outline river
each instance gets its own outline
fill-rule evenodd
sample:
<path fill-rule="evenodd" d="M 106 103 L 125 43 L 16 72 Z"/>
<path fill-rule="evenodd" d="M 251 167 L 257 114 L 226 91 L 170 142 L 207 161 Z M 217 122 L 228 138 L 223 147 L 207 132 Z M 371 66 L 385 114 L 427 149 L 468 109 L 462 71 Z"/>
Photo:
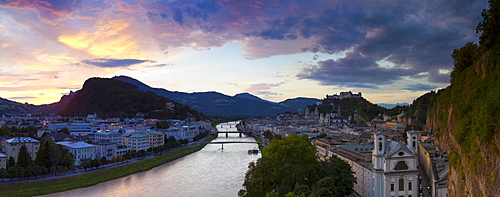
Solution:
<path fill-rule="evenodd" d="M 260 153 L 255 155 L 248 154 L 247 151 L 258 146 L 256 143 L 236 143 L 234 144 L 223 144 L 224 150 L 221 144 L 209 144 L 199 151 L 174 161 L 168 163 L 145 172 L 137 173 L 129 176 L 98 184 L 94 186 L 57 193 L 45 196 L 86 196 L 113 197 L 118 196 L 122 197 L 126 196 L 135 197 L 167 196 L 172 197 L 226 197 L 235 197 L 242 186 L 249 162 L 257 160 L 260 156 Z M 253 138 L 244 135 L 240 138 L 238 134 L 230 134 L 226 139 L 226 134 L 222 133 L 212 142 L 229 141 L 241 141 L 256 142 Z M 236 127 L 237 122 L 221 123 L 216 127 L 220 131 L 236 131 Z"/>

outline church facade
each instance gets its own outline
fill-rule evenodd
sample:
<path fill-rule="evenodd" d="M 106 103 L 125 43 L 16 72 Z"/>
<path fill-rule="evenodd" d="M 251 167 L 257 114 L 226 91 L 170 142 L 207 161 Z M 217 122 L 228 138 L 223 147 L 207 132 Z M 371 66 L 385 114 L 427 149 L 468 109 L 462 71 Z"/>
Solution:
<path fill-rule="evenodd" d="M 374 133 L 374 139 L 373 150 L 371 154 L 371 160 L 367 155 L 357 151 L 351 150 L 346 150 L 347 147 L 342 147 L 345 145 L 340 145 L 330 151 L 330 153 L 339 157 L 351 165 L 357 179 L 358 183 L 354 185 L 354 189 L 360 196 L 389 197 L 419 197 L 418 164 L 418 131 L 407 131 L 408 138 L 406 144 L 399 141 L 386 140 L 385 132 L 379 131 Z"/>

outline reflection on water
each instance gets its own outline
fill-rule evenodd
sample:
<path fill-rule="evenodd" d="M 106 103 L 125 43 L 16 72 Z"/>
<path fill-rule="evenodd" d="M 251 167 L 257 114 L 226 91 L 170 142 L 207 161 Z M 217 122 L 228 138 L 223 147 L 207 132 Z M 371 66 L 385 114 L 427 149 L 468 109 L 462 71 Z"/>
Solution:
<path fill-rule="evenodd" d="M 248 163 L 257 159 L 260 155 L 247 154 L 248 150 L 257 147 L 257 143 L 241 143 L 237 144 L 224 144 L 224 149 L 221 150 L 222 145 L 218 144 L 210 144 L 201 150 L 187 156 L 145 172 L 139 173 L 86 188 L 77 189 L 46 196 L 100 196 L 104 197 L 127 196 L 162 196 L 177 197 L 194 196 L 198 197 L 207 196 L 213 197 L 214 196 L 221 197 L 225 196 L 234 197 L 242 187 L 243 180 L 248 167 Z M 254 138 L 243 136 L 241 139 L 238 134 L 230 134 L 227 139 L 224 134 L 219 134 L 219 138 L 213 141 L 242 141 L 255 142 Z M 216 127 L 220 131 L 236 131 L 235 122 L 221 124 Z"/>

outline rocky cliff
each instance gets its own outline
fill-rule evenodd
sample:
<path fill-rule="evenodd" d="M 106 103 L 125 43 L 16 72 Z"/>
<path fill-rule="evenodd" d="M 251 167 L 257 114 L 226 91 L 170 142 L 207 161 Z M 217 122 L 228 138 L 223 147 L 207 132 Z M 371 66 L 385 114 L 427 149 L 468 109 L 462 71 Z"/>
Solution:
<path fill-rule="evenodd" d="M 491 0 L 489 9 L 483 12 L 484 19 L 479 25 L 477 29 L 481 33 L 479 45 L 470 42 L 460 49 L 454 50 L 452 56 L 454 60 L 454 69 L 451 75 L 451 85 L 443 90 L 427 114 L 427 127 L 435 134 L 435 143 L 450 154 L 449 161 L 451 166 L 449 175 L 448 196 L 500 196 L 500 138 L 500 93 L 499 88 L 500 72 L 498 68 L 500 63 L 500 0 Z"/>

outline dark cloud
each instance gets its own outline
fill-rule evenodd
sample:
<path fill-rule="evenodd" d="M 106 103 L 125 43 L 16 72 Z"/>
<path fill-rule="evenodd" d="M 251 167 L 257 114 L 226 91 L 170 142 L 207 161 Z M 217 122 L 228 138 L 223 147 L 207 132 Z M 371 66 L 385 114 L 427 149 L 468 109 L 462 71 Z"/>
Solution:
<path fill-rule="evenodd" d="M 346 57 L 335 61 L 333 60 L 319 61 L 318 64 L 304 69 L 297 77 L 304 79 L 310 79 L 318 81 L 324 85 L 330 85 L 344 87 L 377 88 L 378 85 L 390 84 L 414 73 L 413 69 L 397 68 L 380 68 L 374 59 L 365 57 L 358 53 L 347 53 Z"/>
<path fill-rule="evenodd" d="M 408 90 L 413 92 L 420 91 L 427 91 L 432 90 L 437 88 L 439 87 L 435 85 L 431 85 L 418 83 L 416 84 L 412 84 L 405 87 L 401 89 L 406 90 Z"/>
<path fill-rule="evenodd" d="M 451 52 L 468 42 L 477 40 L 477 36 L 474 31 L 477 24 L 481 20 L 480 11 L 487 6 L 485 2 L 469 1 L 445 1 L 431 2 L 425 1 L 367 2 L 357 10 L 338 8 L 314 18 L 305 20 L 300 24 L 303 37 L 319 37 L 316 47 L 307 48 L 303 51 L 334 53 L 338 53 L 348 49 L 352 51 L 349 55 L 338 60 L 319 61 L 317 65 L 304 69 L 298 76 L 304 78 L 316 80 L 325 85 L 329 85 L 376 88 L 380 85 L 393 83 L 403 77 L 420 78 L 433 83 L 449 83 L 449 77 L 445 74 L 439 74 L 438 69 L 450 69 L 452 65 Z M 381 67 L 376 63 L 383 60 L 392 64 L 391 68 Z M 342 10 L 344 17 L 338 16 L 338 10 Z M 348 2 L 353 5 L 359 2 Z"/>
<path fill-rule="evenodd" d="M 87 60 L 80 61 L 85 64 L 92 65 L 100 67 L 128 67 L 136 64 L 140 64 L 146 62 L 150 62 L 150 60 L 129 59 L 110 59 L 101 58 L 97 59 Z"/>

